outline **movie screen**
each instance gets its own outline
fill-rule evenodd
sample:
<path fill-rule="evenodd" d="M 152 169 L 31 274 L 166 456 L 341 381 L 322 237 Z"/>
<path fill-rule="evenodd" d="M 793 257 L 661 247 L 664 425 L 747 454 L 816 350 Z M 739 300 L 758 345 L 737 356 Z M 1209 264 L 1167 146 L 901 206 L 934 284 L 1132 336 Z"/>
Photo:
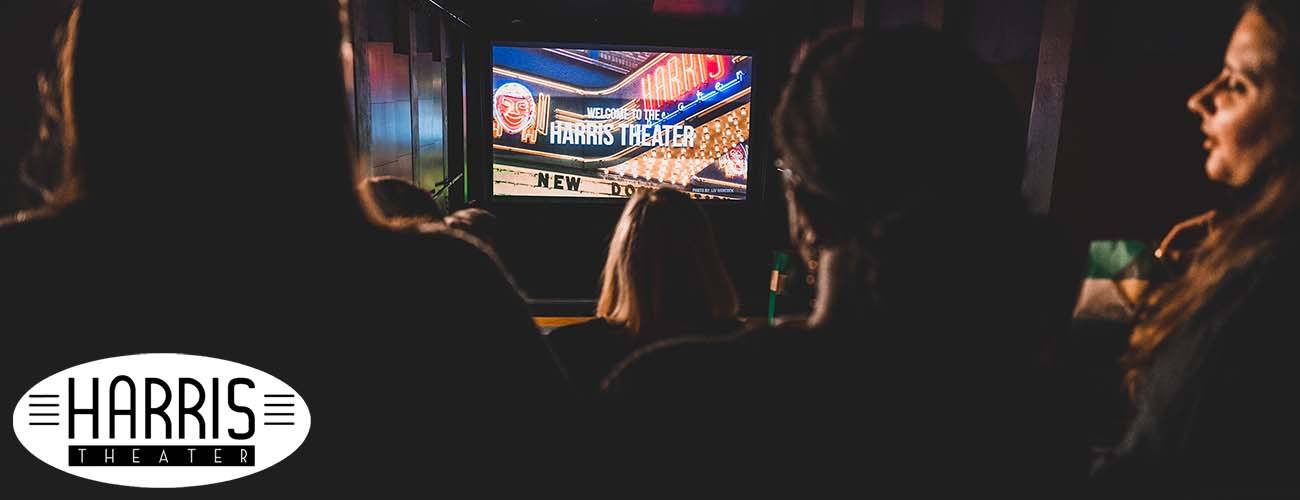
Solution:
<path fill-rule="evenodd" d="M 622 198 L 642 189 L 671 186 L 700 199 L 744 200 L 747 195 L 752 57 L 744 54 L 722 54 L 704 50 L 677 52 L 510 46 L 493 45 L 492 114 L 492 194 L 497 197 L 559 197 Z"/>

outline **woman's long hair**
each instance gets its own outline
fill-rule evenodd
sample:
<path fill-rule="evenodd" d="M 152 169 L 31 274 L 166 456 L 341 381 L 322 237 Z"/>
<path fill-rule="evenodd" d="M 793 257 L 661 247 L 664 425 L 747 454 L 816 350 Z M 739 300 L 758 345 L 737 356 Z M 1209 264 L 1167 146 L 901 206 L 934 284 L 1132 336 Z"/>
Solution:
<path fill-rule="evenodd" d="M 613 324 L 624 326 L 634 334 L 673 334 L 669 329 L 693 326 L 737 318 L 738 304 L 734 288 L 720 256 L 710 224 L 700 207 L 684 193 L 668 188 L 638 192 L 630 198 L 615 229 L 602 275 L 602 286 L 595 315 Z"/>
<path fill-rule="evenodd" d="M 71 125 L 72 113 L 69 108 L 71 83 L 70 79 L 73 67 L 73 49 L 76 45 L 76 36 L 81 9 L 79 4 L 73 6 L 66 21 L 56 28 L 52 42 L 52 58 L 48 63 L 48 68 L 37 75 L 36 81 L 40 106 L 35 144 L 19 165 L 18 179 L 24 189 L 34 194 L 35 200 L 25 200 L 20 209 L 56 209 L 75 198 L 75 180 L 65 178 L 72 169 L 70 162 L 75 144 L 75 127 Z M 19 212 L 20 218 L 32 214 Z"/>
<path fill-rule="evenodd" d="M 1284 105 L 1278 110 L 1291 125 L 1291 136 L 1261 164 L 1247 186 L 1239 188 L 1245 198 L 1240 206 L 1220 216 L 1205 239 L 1193 253 L 1194 257 L 1186 273 L 1149 297 L 1144 318 L 1136 328 L 1130 340 L 1130 349 L 1124 360 L 1127 367 L 1126 382 L 1131 393 L 1142 383 L 1141 374 L 1151 362 L 1153 354 L 1166 339 L 1191 322 L 1227 273 L 1246 264 L 1274 244 L 1284 235 L 1300 227 L 1300 146 L 1295 135 L 1297 119 L 1300 115 L 1300 30 L 1300 2 L 1284 0 L 1253 0 L 1246 3 L 1245 10 L 1259 13 L 1278 36 L 1276 73 Z"/>
<path fill-rule="evenodd" d="M 344 76 L 347 3 L 339 0 L 261 4 L 248 13 L 242 7 L 202 9 L 204 20 L 189 19 L 190 10 L 160 11 L 156 5 L 98 0 L 78 0 L 56 38 L 57 67 L 41 75 L 38 84 L 44 106 L 34 158 L 24 169 L 30 184 L 39 184 L 50 212 L 80 201 L 120 207 L 149 218 L 211 216 L 211 220 L 249 221 L 274 219 L 337 224 L 340 220 L 377 221 L 366 197 L 356 191 L 357 168 L 352 155 L 352 133 Z"/>

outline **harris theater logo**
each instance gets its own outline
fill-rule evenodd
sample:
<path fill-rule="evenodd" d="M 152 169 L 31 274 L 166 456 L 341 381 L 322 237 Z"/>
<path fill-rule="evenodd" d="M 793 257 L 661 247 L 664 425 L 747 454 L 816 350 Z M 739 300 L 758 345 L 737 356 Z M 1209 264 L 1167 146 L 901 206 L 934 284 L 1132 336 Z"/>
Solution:
<path fill-rule="evenodd" d="M 13 429 L 20 443 L 33 455 L 49 465 L 75 476 L 116 485 L 157 488 L 189 487 L 229 481 L 264 470 L 287 458 L 305 441 L 312 420 L 305 402 L 290 386 L 266 373 L 246 365 L 208 357 L 179 354 L 139 354 L 102 359 L 68 368 L 37 383 L 22 396 L 13 412 Z"/>

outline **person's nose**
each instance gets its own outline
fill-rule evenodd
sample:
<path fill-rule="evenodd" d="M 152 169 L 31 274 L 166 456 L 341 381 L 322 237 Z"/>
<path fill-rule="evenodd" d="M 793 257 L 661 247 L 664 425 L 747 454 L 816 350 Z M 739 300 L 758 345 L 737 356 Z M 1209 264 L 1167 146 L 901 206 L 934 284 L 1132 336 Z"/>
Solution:
<path fill-rule="evenodd" d="M 1191 112 L 1200 116 L 1203 118 L 1214 113 L 1214 108 L 1213 95 L 1220 79 L 1216 78 L 1194 93 L 1187 101 L 1187 107 Z"/>

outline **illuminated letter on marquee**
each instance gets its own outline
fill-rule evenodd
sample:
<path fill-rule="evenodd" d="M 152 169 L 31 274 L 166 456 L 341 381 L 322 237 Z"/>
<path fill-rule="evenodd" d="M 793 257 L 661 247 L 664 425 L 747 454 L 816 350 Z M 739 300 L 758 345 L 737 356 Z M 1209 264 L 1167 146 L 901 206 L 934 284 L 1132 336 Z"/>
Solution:
<path fill-rule="evenodd" d="M 706 85 L 723 80 L 729 71 L 728 62 L 730 55 L 677 54 L 663 60 L 653 68 L 647 70 L 641 80 L 642 90 L 641 95 L 644 108 L 658 109 L 671 102 L 675 102 Z"/>

